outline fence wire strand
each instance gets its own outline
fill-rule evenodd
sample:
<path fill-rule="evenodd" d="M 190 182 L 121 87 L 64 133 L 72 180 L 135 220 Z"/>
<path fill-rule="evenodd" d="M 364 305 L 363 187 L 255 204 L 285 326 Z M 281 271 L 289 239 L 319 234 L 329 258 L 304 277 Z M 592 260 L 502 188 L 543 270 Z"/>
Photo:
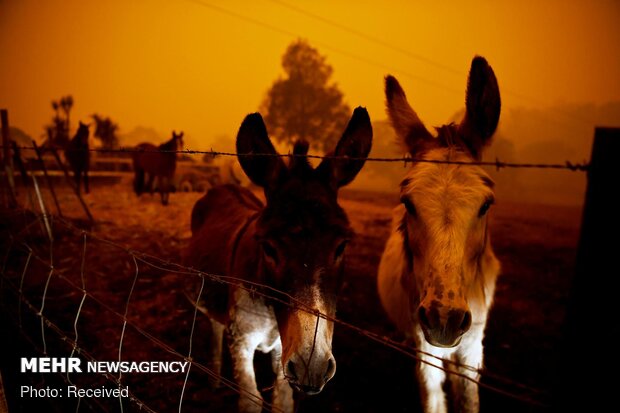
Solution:
<path fill-rule="evenodd" d="M 262 297 L 314 315 L 325 320 L 341 325 L 359 333 L 374 341 L 387 346 L 413 359 L 444 371 L 449 374 L 455 375 L 474 382 L 480 386 L 512 398 L 520 398 L 515 395 L 474 379 L 467 375 L 430 362 L 418 356 L 420 354 L 449 365 L 505 383 L 536 394 L 543 394 L 544 392 L 526 385 L 490 372 L 486 370 L 464 364 L 451 359 L 443 358 L 393 340 L 334 317 L 319 312 L 309 307 L 292 296 L 271 286 L 249 281 L 238 277 L 211 274 L 145 253 L 128 248 L 116 242 L 90 234 L 94 239 L 126 252 L 148 266 L 166 272 L 184 275 L 194 275 L 203 278 L 207 278 L 211 281 L 228 284 Z M 64 218 L 55 220 L 75 231 L 82 231 Z M 542 404 L 532 400 L 532 404 Z M 267 290 L 272 293 L 266 293 L 262 290 Z"/>
<path fill-rule="evenodd" d="M 201 281 L 201 284 L 198 295 L 195 302 L 191 327 L 189 338 L 189 346 L 187 359 L 192 361 L 192 354 L 193 340 L 196 322 L 199 305 L 202 295 L 205 283 L 204 277 Z M 188 367 L 185 377 L 181 393 L 179 404 L 178 412 L 181 413 L 183 399 L 189 376 L 191 367 L 191 363 Z"/>
<path fill-rule="evenodd" d="M 47 355 L 47 344 L 45 340 L 45 327 L 55 326 L 52 330 L 57 328 L 43 313 L 47 290 L 53 274 L 83 296 L 73 325 L 75 337 L 73 341 L 60 330 L 61 339 L 73 345 L 71 355 L 77 352 L 83 355 L 83 350 L 78 345 L 77 323 L 84 301 L 88 298 L 120 319 L 123 323 L 118 353 L 120 362 L 125 329 L 128 324 L 144 337 L 169 353 L 189 363 L 181 391 L 178 409 L 181 413 L 183 399 L 189 376 L 190 367 L 194 366 L 208 375 L 221 382 L 232 390 L 271 411 L 279 411 L 280 409 L 246 389 L 192 359 L 192 344 L 199 302 L 202 295 L 206 280 L 227 284 L 250 292 L 267 300 L 278 302 L 298 310 L 317 316 L 317 328 L 320 319 L 341 325 L 397 352 L 409 358 L 472 382 L 490 391 L 533 405 L 546 406 L 544 402 L 537 399 L 534 395 L 543 396 L 545 392 L 477 367 L 465 365 L 454 360 L 443 358 L 388 338 L 315 310 L 286 293 L 270 286 L 248 281 L 239 277 L 211 274 L 145 253 L 131 249 L 111 240 L 103 238 L 79 228 L 67 219 L 55 217 L 53 221 L 74 232 L 83 236 L 83 251 L 80 272 L 81 286 L 68 278 L 62 269 L 53 267 L 53 243 L 50 230 L 50 255 L 49 262 L 41 257 L 26 243 L 21 244 L 28 255 L 20 280 L 20 287 L 16 288 L 20 301 L 19 317 L 21 326 L 21 303 L 32 309 L 30 302 L 24 297 L 23 290 L 24 279 L 32 257 L 49 268 L 40 308 L 36 314 L 41 319 L 41 331 L 43 343 L 43 353 Z M 130 300 L 139 275 L 139 262 L 152 268 L 170 273 L 199 276 L 201 280 L 201 288 L 195 303 L 190 335 L 189 348 L 187 356 L 180 353 L 136 324 L 128 318 Z M 84 269 L 86 257 L 86 244 L 87 236 L 93 241 L 108 245 L 129 254 L 134 261 L 136 269 L 132 285 L 125 306 L 124 314 L 119 313 L 87 290 L 84 278 Z M 476 376 L 494 380 L 521 390 L 520 392 L 511 391 L 480 381 Z M 122 383 L 120 370 L 118 378 L 111 380 L 120 388 Z M 138 399 L 130 398 L 134 403 L 137 399 L 142 407 L 146 405 Z M 9 248 L 15 248 L 12 242 Z M 436 360 L 431 362 L 427 358 Z M 123 408 L 121 399 L 121 412 Z"/>
<path fill-rule="evenodd" d="M 48 318 L 44 315 L 40 313 L 36 306 L 24 296 L 19 297 L 18 289 L 15 286 L 10 280 L 7 280 L 8 284 L 15 294 L 16 292 L 21 304 L 25 304 L 28 309 L 36 316 L 40 318 L 45 325 L 53 332 L 57 334 L 58 338 L 73 348 L 76 348 L 78 354 L 84 357 L 87 361 L 97 362 L 99 361 L 86 350 L 78 346 L 76 342 L 66 335 L 62 329 Z M 134 402 L 140 406 L 140 408 L 145 408 L 147 412 L 154 413 L 158 413 L 149 407 L 146 403 L 141 400 L 130 391 L 128 391 L 130 400 Z M 35 350 L 44 355 L 48 355 L 43 348 L 42 350 L 21 328 L 20 331 L 25 338 L 28 340 Z M 118 386 L 118 380 L 108 373 L 98 373 L 112 383 Z M 61 374 L 58 376 L 66 380 L 65 376 Z M 91 400 L 97 400 L 93 396 Z M 102 411 L 107 411 L 103 407 Z"/>
<path fill-rule="evenodd" d="M 446 164 L 451 165 L 474 166 L 482 166 L 493 167 L 497 170 L 505 168 L 546 169 L 554 169 L 586 172 L 590 165 L 586 162 L 573 162 L 568 160 L 563 163 L 528 163 L 506 162 L 500 160 L 496 158 L 494 161 L 465 161 L 437 160 L 412 157 L 408 155 L 400 157 L 354 157 L 330 155 L 321 155 L 285 153 L 251 153 L 239 154 L 234 152 L 218 151 L 212 149 L 208 150 L 179 149 L 175 150 L 161 149 L 150 149 L 126 147 L 112 149 L 100 148 L 89 148 L 88 151 L 98 153 L 122 153 L 126 154 L 139 153 L 169 153 L 189 155 L 201 155 L 210 156 L 214 158 L 218 156 L 231 157 L 255 157 L 302 158 L 324 160 L 322 159 L 337 160 L 362 160 L 372 162 L 395 163 L 403 163 L 404 165 L 418 163 Z M 19 146 L 18 148 L 22 150 L 36 150 L 31 146 Z M 54 148 L 60 150 L 71 151 L 71 148 Z M 73 149 L 76 151 L 84 151 L 84 149 Z"/>
<path fill-rule="evenodd" d="M 94 302 L 107 311 L 111 313 L 122 321 L 124 325 L 128 325 L 144 337 L 165 351 L 183 360 L 196 367 L 214 379 L 219 380 L 229 388 L 239 394 L 247 397 L 254 403 L 271 412 L 281 412 L 281 409 L 262 399 L 249 390 L 238 385 L 233 381 L 215 372 L 206 366 L 182 354 L 166 343 L 162 341 L 133 322 L 125 315 L 120 313 L 88 291 L 81 288 L 65 275 L 65 271 L 58 268 L 54 268 L 54 273 L 59 280 L 61 280 L 76 291 L 84 292 L 90 300 Z M 32 252 L 32 257 L 45 266 L 50 267 L 49 262 L 37 254 Z M 74 345 L 78 354 L 82 354 L 83 350 L 72 340 L 65 336 L 60 338 Z M 49 327 L 49 320 L 39 311 L 35 314 L 41 318 L 41 324 Z M 120 378 L 110 379 L 119 387 L 121 383 Z M 26 305 L 31 308 L 31 303 L 24 298 Z M 25 249 L 32 251 L 28 244 L 24 244 Z M 91 238 L 97 238 L 92 234 L 90 234 Z M 138 260 L 140 259 L 132 254 Z"/>

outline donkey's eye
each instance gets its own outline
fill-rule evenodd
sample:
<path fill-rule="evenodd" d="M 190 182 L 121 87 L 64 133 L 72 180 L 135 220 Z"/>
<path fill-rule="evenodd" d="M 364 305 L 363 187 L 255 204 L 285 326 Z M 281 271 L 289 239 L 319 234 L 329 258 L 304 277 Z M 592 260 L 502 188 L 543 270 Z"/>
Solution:
<path fill-rule="evenodd" d="M 335 260 L 338 260 L 343 254 L 346 248 L 348 241 L 345 240 L 338 245 L 335 251 Z"/>
<path fill-rule="evenodd" d="M 493 203 L 493 200 L 486 200 L 482 205 L 477 216 L 482 217 L 486 214 Z"/>
<path fill-rule="evenodd" d="M 411 201 L 411 200 L 405 197 L 404 197 L 400 199 L 402 200 L 401 201 L 404 205 L 408 213 L 409 214 L 414 217 L 418 214 L 417 213 L 414 205 Z"/>
<path fill-rule="evenodd" d="M 270 243 L 266 242 L 262 242 L 261 245 L 265 256 L 272 260 L 277 264 L 278 262 L 278 255 L 276 249 Z"/>

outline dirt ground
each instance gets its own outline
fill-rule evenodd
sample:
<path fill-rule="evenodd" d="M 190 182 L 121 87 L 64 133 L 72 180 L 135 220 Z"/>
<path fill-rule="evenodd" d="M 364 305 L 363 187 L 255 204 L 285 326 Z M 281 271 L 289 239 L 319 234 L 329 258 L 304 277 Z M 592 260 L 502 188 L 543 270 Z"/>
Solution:
<path fill-rule="evenodd" d="M 16 397 L 20 384 L 44 388 L 66 385 L 61 377 L 51 374 L 17 374 L 19 357 L 34 356 L 45 344 L 48 356 L 69 356 L 77 329 L 79 347 L 98 360 L 117 360 L 125 310 L 130 323 L 126 326 L 121 353 L 123 360 L 179 360 L 173 353 L 188 354 L 193 308 L 182 292 L 189 284 L 197 282 L 197 277 L 167 272 L 168 264 L 161 262 L 162 270 L 133 259 L 129 252 L 86 235 L 57 221 L 51 221 L 55 237 L 51 249 L 39 223 L 26 214 L 5 214 L 0 227 L 0 257 L 6 276 L 1 285 L 2 337 L 11 337 L 0 359 L 0 366 L 12 411 L 76 411 L 76 399 L 24 399 Z M 487 371 L 542 391 L 537 398 L 545 401 L 553 383 L 568 292 L 572 278 L 580 218 L 580 208 L 504 203 L 500 200 L 492 211 L 491 231 L 493 246 L 503 266 L 484 342 Z M 333 348 L 338 365 L 337 374 L 319 396 L 298 400 L 299 412 L 402 412 L 420 411 L 413 360 L 342 326 L 336 326 Z M 162 207 L 158 198 L 146 195 L 137 200 L 127 184 L 96 187 L 85 199 L 98 223 L 90 229 L 95 236 L 177 263 L 189 235 L 190 209 L 201 193 L 173 193 L 169 207 Z M 338 318 L 395 340 L 402 340 L 382 312 L 375 286 L 378 263 L 389 232 L 392 208 L 397 204 L 397 195 L 343 191 L 340 197 L 357 235 L 348 252 L 346 279 L 338 306 Z M 121 379 L 146 406 L 133 402 L 124 404 L 124 411 L 152 410 L 160 412 L 177 411 L 185 375 L 166 374 L 156 375 L 126 374 Z M 183 412 L 226 412 L 235 410 L 236 392 L 225 387 L 212 391 L 206 373 L 192 368 L 183 397 Z M 481 389 L 482 412 L 539 412 L 547 409 Z M 192 358 L 205 364 L 207 322 L 200 314 L 196 321 Z M 18 304 L 18 287 L 23 281 L 23 294 L 39 310 L 49 278 L 43 314 L 63 332 L 64 341 L 50 325 L 43 326 L 26 304 Z M 74 196 L 67 189 L 58 189 L 63 215 L 82 220 L 73 223 L 87 225 Z M 81 400 L 79 411 L 121 411 L 117 399 Z M 83 374 L 69 377 L 71 381 L 86 387 L 113 385 L 105 377 Z M 56 273 L 49 277 L 49 268 L 33 257 L 26 267 L 28 247 L 45 261 L 52 257 Z M 516 391 L 520 389 L 484 376 L 483 382 Z M 82 278 L 89 294 L 73 327 L 82 296 Z M 168 352 L 154 343 L 159 340 L 169 346 Z M 55 213 L 52 201 L 46 193 L 47 205 Z M 226 365 L 223 372 L 230 378 L 230 367 Z M 135 278 L 135 285 L 127 306 L 127 300 Z M 84 251 L 84 269 L 80 270 Z"/>

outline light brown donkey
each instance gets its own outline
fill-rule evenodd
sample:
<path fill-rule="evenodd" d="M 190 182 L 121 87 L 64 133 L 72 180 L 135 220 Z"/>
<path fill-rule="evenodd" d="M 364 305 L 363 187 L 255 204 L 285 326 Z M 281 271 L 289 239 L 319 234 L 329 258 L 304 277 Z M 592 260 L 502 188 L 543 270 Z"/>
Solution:
<path fill-rule="evenodd" d="M 493 182 L 487 173 L 478 166 L 432 163 L 414 163 L 401 183 L 400 191 L 402 204 L 395 209 L 391 234 L 381 260 L 378 276 L 378 290 L 383 306 L 395 324 L 413 339 L 419 349 L 437 356 L 477 368 L 482 367 L 483 357 L 482 340 L 500 266 L 493 252 L 488 231 L 488 211 L 494 201 Z M 500 95 L 494 72 L 483 57 L 475 57 L 472 62 L 467 89 L 465 117 L 459 125 L 451 124 L 438 127 L 436 138 L 425 127 L 408 103 L 401 87 L 394 77 L 387 76 L 385 86 L 388 115 L 397 134 L 406 149 L 413 157 L 431 161 L 450 161 L 471 162 L 480 159 L 483 148 L 489 144 L 498 124 L 500 109 Z M 422 399 L 426 413 L 447 412 L 447 401 L 443 389 L 446 373 L 419 361 L 417 369 Z M 479 408 L 478 386 L 474 382 L 449 374 L 456 412 L 477 412 Z M 479 374 L 444 362 L 444 366 L 477 380 Z M 436 364 L 442 362 L 422 354 L 423 359 Z"/>
<path fill-rule="evenodd" d="M 279 157 L 270 141 L 261 116 L 256 113 L 247 116 L 240 128 L 237 138 L 237 154 L 243 170 L 252 181 L 264 189 L 266 206 L 250 190 L 234 185 L 225 185 L 213 188 L 197 202 L 192 212 L 192 237 L 185 263 L 206 272 L 242 278 L 246 286 L 263 285 L 254 294 L 240 287 L 214 283 L 207 286 L 202 306 L 211 319 L 214 332 L 211 367 L 215 370 L 221 368 L 221 343 L 223 329 L 227 329 L 235 379 L 241 388 L 239 410 L 245 412 L 261 412 L 263 403 L 256 384 L 253 362 L 255 350 L 271 354 L 277 381 L 274 391 L 274 405 L 285 411 L 293 411 L 292 388 L 307 394 L 318 394 L 335 373 L 336 364 L 332 351 L 333 323 L 311 312 L 318 311 L 331 317 L 335 316 L 337 297 L 343 276 L 345 248 L 352 233 L 346 214 L 337 201 L 338 189 L 352 181 L 361 169 L 371 148 L 372 132 L 370 120 L 365 109 L 357 108 L 333 153 L 340 159 L 329 158 L 313 169 L 306 156 L 309 144 L 298 141 L 288 166 Z M 262 294 L 276 295 L 277 300 L 264 298 Z"/>

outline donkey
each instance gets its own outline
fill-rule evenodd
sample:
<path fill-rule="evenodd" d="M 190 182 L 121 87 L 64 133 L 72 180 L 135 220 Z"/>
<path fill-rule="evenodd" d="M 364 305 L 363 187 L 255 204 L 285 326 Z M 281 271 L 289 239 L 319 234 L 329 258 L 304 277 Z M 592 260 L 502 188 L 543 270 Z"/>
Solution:
<path fill-rule="evenodd" d="M 88 140 L 89 136 L 89 125 L 79 122 L 79 126 L 75 136 L 65 145 L 65 158 L 74 174 L 74 178 L 76 183 L 78 194 L 80 190 L 83 175 L 84 187 L 85 193 L 89 193 L 89 179 L 88 175 L 90 160 L 89 144 Z"/>
<path fill-rule="evenodd" d="M 238 285 L 227 286 L 219 282 L 207 287 L 200 308 L 213 320 L 212 365 L 216 371 L 221 367 L 221 347 L 222 333 L 226 328 L 235 381 L 240 388 L 239 410 L 243 412 L 261 412 L 263 402 L 256 384 L 253 358 L 256 350 L 271 354 L 272 365 L 276 378 L 273 397 L 274 406 L 285 411 L 293 411 L 292 388 L 309 395 L 318 394 L 335 373 L 336 363 L 332 351 L 333 322 L 317 316 L 316 311 L 333 318 L 335 314 L 337 297 L 343 278 L 345 249 L 353 234 L 347 216 L 337 201 L 338 189 L 352 181 L 363 166 L 371 147 L 372 129 L 369 117 L 365 109 L 357 107 L 333 153 L 337 158 L 326 158 L 314 169 L 307 160 L 308 143 L 297 142 L 288 166 L 281 160 L 270 141 L 261 114 L 249 114 L 240 127 L 236 142 L 238 158 L 243 170 L 253 183 L 264 189 L 266 206 L 248 189 L 231 184 L 214 187 L 194 205 L 191 224 L 193 234 L 185 258 L 187 264 L 206 272 L 241 278 L 247 286 L 261 285 L 255 294 Z M 272 296 L 266 299 L 261 292 Z"/>
<path fill-rule="evenodd" d="M 175 151 L 183 147 L 183 132 L 177 135 L 173 130 L 171 139 L 157 147 L 150 143 L 141 143 L 135 148 L 139 151 L 133 153 L 133 163 L 135 176 L 134 181 L 134 190 L 139 197 L 147 188 L 152 194 L 154 178 L 158 179 L 157 184 L 163 206 L 169 203 L 169 194 L 173 189 L 174 186 L 173 181 L 176 168 L 177 155 Z M 148 175 L 148 180 L 145 187 L 145 181 Z"/>
<path fill-rule="evenodd" d="M 413 165 L 400 185 L 401 204 L 394 211 L 392 229 L 378 269 L 378 291 L 384 308 L 397 327 L 413 339 L 420 350 L 457 363 L 444 363 L 443 368 L 461 373 L 474 380 L 480 378 L 477 373 L 459 366 L 466 365 L 481 369 L 483 361 L 483 335 L 489 310 L 491 306 L 500 265 L 493 252 L 488 231 L 488 211 L 494 201 L 493 181 L 485 171 L 477 166 L 421 162 Z M 385 87 L 388 115 L 399 138 L 412 157 L 430 161 L 449 161 L 472 162 L 480 159 L 483 148 L 489 144 L 498 124 L 501 103 L 498 85 L 493 70 L 481 56 L 472 60 L 467 89 L 465 117 L 459 125 L 451 124 L 436 128 L 437 136 L 433 137 L 410 106 L 398 81 L 392 76 L 386 76 Z M 422 362 L 443 363 L 422 353 L 417 368 L 423 406 L 427 413 L 447 412 L 447 401 L 442 387 L 446 377 L 445 372 Z M 455 412 L 477 412 L 479 408 L 478 384 L 464 378 L 450 375 Z"/>

